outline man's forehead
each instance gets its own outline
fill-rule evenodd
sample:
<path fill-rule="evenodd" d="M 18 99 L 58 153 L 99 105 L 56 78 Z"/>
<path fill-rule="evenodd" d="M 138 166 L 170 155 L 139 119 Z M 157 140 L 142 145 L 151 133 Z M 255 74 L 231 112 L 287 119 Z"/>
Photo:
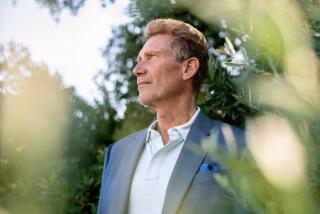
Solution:
<path fill-rule="evenodd" d="M 171 42 L 173 37 L 171 35 L 163 34 L 158 34 L 149 38 L 144 45 L 140 52 L 141 53 L 145 51 L 160 51 L 165 50 L 170 48 L 170 42 Z"/>

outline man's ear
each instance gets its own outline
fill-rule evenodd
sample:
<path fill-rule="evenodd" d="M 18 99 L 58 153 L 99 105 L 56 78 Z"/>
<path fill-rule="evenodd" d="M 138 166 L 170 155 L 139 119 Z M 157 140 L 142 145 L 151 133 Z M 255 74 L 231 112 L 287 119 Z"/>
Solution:
<path fill-rule="evenodd" d="M 192 78 L 198 71 L 199 65 L 199 60 L 197 58 L 193 57 L 191 58 L 190 58 L 184 61 L 184 69 L 182 75 L 183 80 L 187 80 Z"/>

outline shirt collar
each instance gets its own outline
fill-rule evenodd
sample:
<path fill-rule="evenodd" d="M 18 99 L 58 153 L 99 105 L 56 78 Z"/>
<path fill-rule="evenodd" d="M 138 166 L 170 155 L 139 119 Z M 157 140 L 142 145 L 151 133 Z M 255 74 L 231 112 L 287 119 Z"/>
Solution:
<path fill-rule="evenodd" d="M 192 125 L 197 117 L 200 111 L 200 109 L 198 106 L 197 109 L 195 113 L 193 115 L 190 120 L 183 124 L 178 126 L 173 127 L 168 130 L 168 131 L 169 136 L 171 131 L 172 130 L 176 129 L 179 133 L 183 139 L 185 141 Z M 160 133 L 156 130 L 157 126 L 157 120 L 153 122 L 152 122 L 150 126 L 148 128 L 146 140 L 146 142 L 148 142 L 154 137 Z"/>

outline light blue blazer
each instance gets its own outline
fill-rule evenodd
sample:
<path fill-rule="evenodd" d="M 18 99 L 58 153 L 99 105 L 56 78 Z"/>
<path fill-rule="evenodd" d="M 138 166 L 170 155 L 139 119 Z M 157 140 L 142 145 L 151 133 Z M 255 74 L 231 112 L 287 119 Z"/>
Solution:
<path fill-rule="evenodd" d="M 229 213 L 243 213 L 242 209 L 236 206 L 223 189 L 217 184 L 212 175 L 214 173 L 222 173 L 219 163 L 216 162 L 204 152 L 194 152 L 189 148 L 192 144 L 200 146 L 202 141 L 211 135 L 216 134 L 218 138 L 218 144 L 224 147 L 225 141 L 221 131 L 221 127 L 224 123 L 212 120 L 200 112 L 190 130 L 185 143 L 179 156 L 169 181 L 165 197 L 162 214 L 171 214 L 180 213 L 184 214 Z M 136 166 L 144 147 L 147 133 L 147 128 L 128 136 L 110 146 L 106 153 L 103 171 L 101 189 L 97 214 L 123 214 L 127 213 L 127 209 L 131 183 Z M 232 129 L 238 143 L 243 144 L 244 135 L 242 130 L 229 125 Z"/>

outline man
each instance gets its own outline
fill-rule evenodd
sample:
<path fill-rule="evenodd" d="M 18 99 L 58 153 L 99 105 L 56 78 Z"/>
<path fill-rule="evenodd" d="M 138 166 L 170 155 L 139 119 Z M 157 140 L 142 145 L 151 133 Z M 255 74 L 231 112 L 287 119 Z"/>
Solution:
<path fill-rule="evenodd" d="M 137 63 L 133 71 L 137 79 L 140 103 L 154 109 L 156 113 L 156 121 L 152 123 L 150 127 L 128 136 L 110 146 L 106 154 L 102 180 L 102 184 L 98 209 L 98 214 L 120 214 L 124 213 L 137 214 L 165 213 L 163 214 L 180 213 L 230 213 L 235 209 L 223 190 L 212 177 L 213 173 L 221 173 L 220 165 L 212 160 L 209 155 L 204 152 L 194 152 L 191 147 L 201 146 L 201 142 L 212 135 L 216 135 L 219 144 L 223 146 L 225 142 L 221 129 L 223 123 L 211 120 L 203 114 L 196 105 L 197 93 L 208 69 L 208 52 L 205 38 L 202 33 L 189 24 L 174 19 L 158 19 L 150 22 L 146 27 L 144 37 L 145 43 L 137 58 Z M 242 131 L 230 126 L 236 139 L 243 138 Z"/>

